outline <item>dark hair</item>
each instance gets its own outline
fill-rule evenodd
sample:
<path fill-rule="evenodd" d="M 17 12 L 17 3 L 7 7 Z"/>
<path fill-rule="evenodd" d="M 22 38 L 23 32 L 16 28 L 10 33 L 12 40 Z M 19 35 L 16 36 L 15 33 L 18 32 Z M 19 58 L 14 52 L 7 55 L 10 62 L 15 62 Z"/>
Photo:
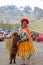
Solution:
<path fill-rule="evenodd" d="M 22 21 L 21 25 L 21 27 L 23 23 Z"/>
<path fill-rule="evenodd" d="M 21 27 L 22 25 L 24 21 L 21 23 Z"/>

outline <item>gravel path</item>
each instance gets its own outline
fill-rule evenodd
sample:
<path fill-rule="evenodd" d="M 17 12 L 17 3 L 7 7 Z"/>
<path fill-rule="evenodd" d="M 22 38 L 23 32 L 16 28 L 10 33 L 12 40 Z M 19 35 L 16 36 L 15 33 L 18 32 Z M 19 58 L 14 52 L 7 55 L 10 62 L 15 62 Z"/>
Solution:
<path fill-rule="evenodd" d="M 43 65 L 43 43 L 41 42 L 33 42 L 35 47 L 35 52 L 33 56 L 31 58 L 33 65 Z M 0 65 L 9 65 L 9 56 L 6 49 L 5 41 L 1 42 L 0 43 Z M 11 64 L 14 65 L 20 65 L 22 61 L 21 58 L 17 57 L 16 58 L 16 64 Z"/>

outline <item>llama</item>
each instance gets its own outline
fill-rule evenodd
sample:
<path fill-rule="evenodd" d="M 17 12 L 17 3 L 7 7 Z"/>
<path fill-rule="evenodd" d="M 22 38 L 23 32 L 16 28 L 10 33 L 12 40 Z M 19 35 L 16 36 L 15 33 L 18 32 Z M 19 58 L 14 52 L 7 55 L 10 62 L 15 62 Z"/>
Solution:
<path fill-rule="evenodd" d="M 17 32 L 14 32 L 12 35 L 11 39 L 8 39 L 6 42 L 6 46 L 9 52 L 10 56 L 10 63 L 8 64 L 12 64 L 12 59 L 14 62 L 15 63 L 16 63 L 15 60 L 17 52 L 18 47 L 17 44 L 17 43 L 20 38 Z"/>

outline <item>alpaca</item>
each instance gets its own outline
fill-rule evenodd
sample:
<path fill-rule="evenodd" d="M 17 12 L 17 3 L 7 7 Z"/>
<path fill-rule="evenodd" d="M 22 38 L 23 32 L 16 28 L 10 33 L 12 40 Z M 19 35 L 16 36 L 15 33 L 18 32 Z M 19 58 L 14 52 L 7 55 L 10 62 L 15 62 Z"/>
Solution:
<path fill-rule="evenodd" d="M 10 64 L 12 64 L 12 59 L 14 62 L 15 63 L 16 63 L 15 60 L 17 52 L 18 46 L 17 48 L 17 43 L 20 38 L 17 32 L 14 32 L 12 35 L 11 39 L 7 40 L 6 42 L 6 46 L 9 52 L 10 56 Z"/>

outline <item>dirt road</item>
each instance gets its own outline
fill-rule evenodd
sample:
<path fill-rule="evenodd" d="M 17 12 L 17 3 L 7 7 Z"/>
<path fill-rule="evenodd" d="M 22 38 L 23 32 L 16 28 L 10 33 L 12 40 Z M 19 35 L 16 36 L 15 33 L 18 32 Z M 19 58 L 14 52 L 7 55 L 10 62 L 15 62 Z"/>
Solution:
<path fill-rule="evenodd" d="M 35 47 L 35 51 L 34 55 L 33 55 L 31 60 L 32 60 L 33 65 L 43 65 L 43 43 L 41 42 L 42 43 L 38 42 L 33 42 Z M 5 46 L 5 41 L 1 42 L 0 43 L 0 65 L 9 65 L 9 54 L 7 53 L 6 44 Z M 16 58 L 16 64 L 11 64 L 14 65 L 21 65 L 21 61 L 22 62 L 21 58 L 17 57 Z"/>

